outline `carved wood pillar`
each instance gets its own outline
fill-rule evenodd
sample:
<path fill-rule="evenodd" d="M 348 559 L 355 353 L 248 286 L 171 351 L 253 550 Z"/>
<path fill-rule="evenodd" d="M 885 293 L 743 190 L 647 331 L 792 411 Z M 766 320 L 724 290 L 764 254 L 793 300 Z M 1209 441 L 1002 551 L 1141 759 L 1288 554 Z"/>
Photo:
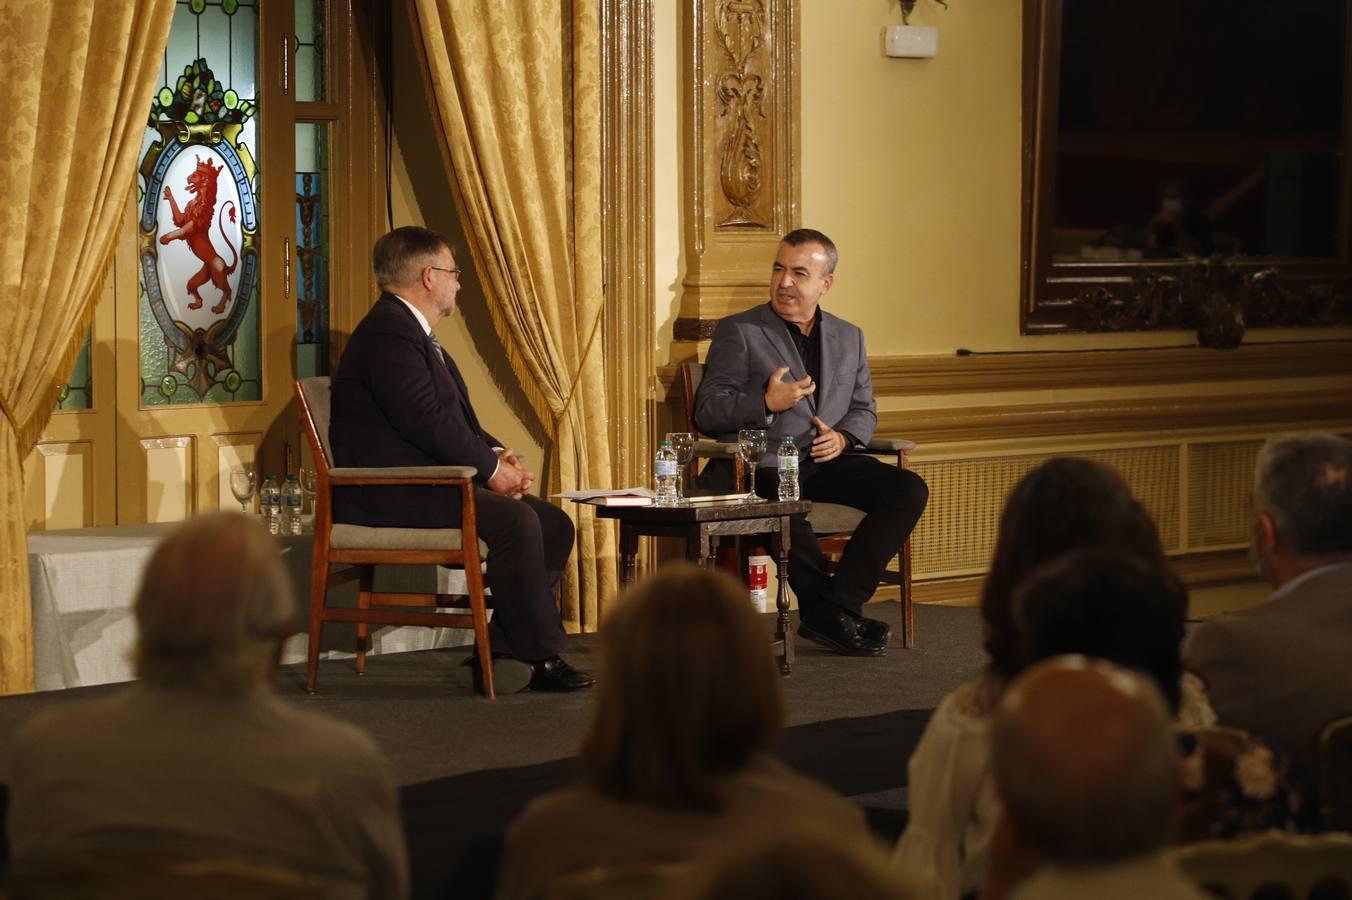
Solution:
<path fill-rule="evenodd" d="M 684 164 L 687 212 L 684 223 L 687 264 L 678 319 L 674 324 L 672 361 L 700 356 L 719 319 L 767 300 L 770 268 L 780 237 L 798 224 L 800 192 L 799 0 L 693 0 L 684 11 L 685 63 L 683 73 L 686 132 Z"/>

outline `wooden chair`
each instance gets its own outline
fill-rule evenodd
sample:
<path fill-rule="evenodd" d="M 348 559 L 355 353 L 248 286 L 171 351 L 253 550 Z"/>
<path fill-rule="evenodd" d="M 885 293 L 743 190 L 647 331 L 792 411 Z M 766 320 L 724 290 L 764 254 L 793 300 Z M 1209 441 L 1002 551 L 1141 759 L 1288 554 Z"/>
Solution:
<path fill-rule="evenodd" d="M 1352 716 L 1333 721 L 1323 729 L 1318 746 L 1319 786 L 1323 826 L 1327 829 L 1352 833 Z"/>
<path fill-rule="evenodd" d="M 1322 896 L 1345 896 L 1352 887 L 1352 836 L 1336 833 L 1314 836 L 1297 836 L 1282 832 L 1269 833 L 1233 840 L 1210 840 L 1185 845 L 1170 851 L 1169 856 L 1185 875 L 1206 892 L 1233 900 L 1279 896 L 1298 898 L 1316 898 Z M 1342 893 L 1336 893 L 1336 885 L 1341 882 Z"/>
<path fill-rule="evenodd" d="M 328 620 L 357 623 L 357 673 L 364 673 L 370 625 L 409 625 L 468 628 L 474 631 L 485 697 L 495 699 L 482 564 L 488 548 L 477 538 L 472 467 L 333 468 L 328 434 L 330 418 L 330 378 L 312 377 L 295 382 L 301 424 L 311 447 L 317 476 L 310 606 L 310 629 L 307 668 L 307 691 L 315 692 L 322 627 Z M 461 529 L 382 528 L 332 523 L 333 490 L 338 486 L 406 485 L 457 486 L 461 492 L 462 516 Z M 402 564 L 452 565 L 464 569 L 465 597 L 455 594 L 377 592 L 373 590 L 374 566 Z M 326 604 L 328 587 L 356 579 L 360 583 L 357 609 L 332 608 Z M 468 604 L 469 614 L 435 612 L 438 607 L 464 609 Z M 330 566 L 343 563 L 348 567 L 331 573 Z"/>
<path fill-rule="evenodd" d="M 829 567 L 838 562 L 849 539 L 865 515 L 863 511 L 841 504 L 815 502 L 808 518 Z M 900 587 L 902 648 L 911 649 L 914 644 L 911 541 L 909 536 L 903 546 L 897 572 L 885 571 L 881 583 L 894 584 Z M 695 397 L 704 373 L 704 363 L 693 362 L 680 365 L 686 428 L 692 433 L 699 434 L 694 418 Z M 874 438 L 866 448 L 870 454 L 895 459 L 898 468 L 908 468 L 910 451 L 916 446 L 915 442 L 902 439 L 886 439 Z M 737 484 L 740 489 L 743 484 L 743 464 L 734 444 L 703 440 L 696 445 L 695 458 L 715 456 L 735 458 Z M 693 478 L 695 463 L 693 459 L 691 473 Z"/>

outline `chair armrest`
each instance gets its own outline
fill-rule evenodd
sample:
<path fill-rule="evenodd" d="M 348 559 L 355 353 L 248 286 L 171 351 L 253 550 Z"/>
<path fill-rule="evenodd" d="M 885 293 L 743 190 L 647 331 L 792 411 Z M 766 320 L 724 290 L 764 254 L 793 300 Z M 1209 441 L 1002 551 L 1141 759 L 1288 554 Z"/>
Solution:
<path fill-rule="evenodd" d="M 915 441 L 904 439 L 875 438 L 867 444 L 866 449 L 871 452 L 890 453 L 913 450 L 917 445 Z"/>
<path fill-rule="evenodd" d="M 736 443 L 707 440 L 697 440 L 693 448 L 693 457 L 698 458 L 718 458 L 737 459 L 741 457 Z"/>
<path fill-rule="evenodd" d="M 410 467 L 342 467 L 329 470 L 328 477 L 330 485 L 378 485 L 384 483 L 415 484 L 443 484 L 460 482 L 473 479 L 479 470 L 471 466 L 414 466 Z"/>

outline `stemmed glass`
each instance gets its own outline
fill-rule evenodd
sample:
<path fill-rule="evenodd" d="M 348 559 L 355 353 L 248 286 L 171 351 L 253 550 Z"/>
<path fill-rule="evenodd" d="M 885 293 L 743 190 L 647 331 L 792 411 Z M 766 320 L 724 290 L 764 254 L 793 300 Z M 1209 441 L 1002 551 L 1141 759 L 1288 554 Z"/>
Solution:
<path fill-rule="evenodd" d="M 241 503 L 242 512 L 248 515 L 250 503 L 257 487 L 255 470 L 249 466 L 241 466 L 233 469 L 230 473 L 230 488 L 235 499 Z"/>
<path fill-rule="evenodd" d="M 306 468 L 301 468 L 298 473 L 300 485 L 305 496 L 309 502 L 310 513 L 312 520 L 315 513 L 315 505 L 317 493 L 317 476 L 315 470 Z"/>
<path fill-rule="evenodd" d="M 686 494 L 685 483 L 688 473 L 688 467 L 693 454 L 695 434 L 687 432 L 667 433 L 667 438 L 671 440 L 673 448 L 676 454 L 679 467 L 679 476 L 677 482 L 677 504 L 682 505 L 686 503 Z"/>
<path fill-rule="evenodd" d="M 759 502 L 760 499 L 756 493 L 755 486 L 756 469 L 767 448 L 767 431 L 763 429 L 741 429 L 738 433 L 738 443 L 739 453 L 749 468 L 750 482 L 750 490 L 744 502 Z"/>

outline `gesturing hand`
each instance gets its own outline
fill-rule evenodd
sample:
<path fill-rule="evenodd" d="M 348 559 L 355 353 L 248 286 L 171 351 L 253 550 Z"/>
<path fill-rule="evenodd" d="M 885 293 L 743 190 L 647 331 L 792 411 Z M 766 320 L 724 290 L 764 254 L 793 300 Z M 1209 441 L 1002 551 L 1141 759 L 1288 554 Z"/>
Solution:
<path fill-rule="evenodd" d="M 789 370 L 788 366 L 777 368 L 770 378 L 765 391 L 765 405 L 772 412 L 782 412 L 792 408 L 803 397 L 815 392 L 815 385 L 810 376 L 805 376 L 802 380 L 785 382 L 781 380 Z"/>
<path fill-rule="evenodd" d="M 813 415 L 812 421 L 818 432 L 818 436 L 813 440 L 810 450 L 811 458 L 818 463 L 826 462 L 839 456 L 847 446 L 847 440 L 843 434 L 835 430 L 818 417 Z"/>

